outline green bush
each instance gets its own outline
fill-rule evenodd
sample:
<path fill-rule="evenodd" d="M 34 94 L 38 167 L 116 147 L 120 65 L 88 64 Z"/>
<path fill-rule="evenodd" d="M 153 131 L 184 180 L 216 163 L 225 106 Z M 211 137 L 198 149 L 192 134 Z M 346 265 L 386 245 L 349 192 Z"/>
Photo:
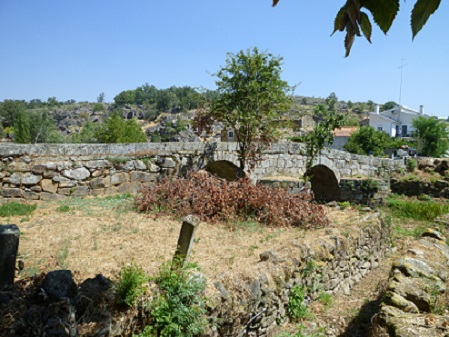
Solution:
<path fill-rule="evenodd" d="M 0 206 L 0 217 L 18 216 L 22 216 L 31 214 L 37 207 L 36 205 L 28 205 L 15 202 L 10 202 Z"/>
<path fill-rule="evenodd" d="M 412 158 L 408 158 L 407 163 L 407 169 L 410 171 L 414 171 L 415 168 L 416 170 L 417 164 L 416 160 Z"/>
<path fill-rule="evenodd" d="M 131 306 L 135 305 L 138 297 L 143 294 L 144 290 L 144 284 L 147 280 L 147 278 L 141 267 L 137 267 L 136 265 L 132 264 L 131 266 L 125 267 L 121 270 L 120 274 L 119 279 L 116 285 L 116 300 L 117 304 L 122 305 Z"/>
<path fill-rule="evenodd" d="M 310 315 L 304 302 L 305 300 L 305 296 L 303 287 L 298 285 L 293 287 L 290 292 L 290 296 L 287 311 L 290 318 L 294 320 L 298 320 L 306 318 Z"/>
<path fill-rule="evenodd" d="M 204 333 L 206 325 L 205 314 L 205 300 L 204 295 L 205 281 L 199 272 L 198 266 L 194 264 L 189 264 L 182 268 L 178 268 L 178 263 L 166 265 L 160 268 L 159 274 L 155 278 L 155 282 L 159 285 L 160 293 L 149 305 L 151 315 L 154 321 L 153 325 L 156 329 L 158 337 L 173 337 L 196 336 Z"/>

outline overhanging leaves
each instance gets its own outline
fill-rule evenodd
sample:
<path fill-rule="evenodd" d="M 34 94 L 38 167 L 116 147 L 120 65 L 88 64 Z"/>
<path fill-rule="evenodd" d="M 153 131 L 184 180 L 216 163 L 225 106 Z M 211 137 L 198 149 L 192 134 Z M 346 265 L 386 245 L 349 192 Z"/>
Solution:
<path fill-rule="evenodd" d="M 400 0 L 347 0 L 335 17 L 333 34 L 337 31 L 342 31 L 346 30 L 346 35 L 344 43 L 347 57 L 349 55 L 355 36 L 360 36 L 361 31 L 371 44 L 372 25 L 368 16 L 362 9 L 368 10 L 371 14 L 374 21 L 382 31 L 386 34 L 389 30 L 400 8 Z M 411 20 L 412 36 L 414 38 L 426 23 L 429 18 L 439 7 L 441 0 L 417 0 L 411 14 Z M 275 6 L 279 3 L 279 0 L 273 0 L 272 5 Z"/>
<path fill-rule="evenodd" d="M 373 16 L 374 20 L 381 30 L 386 34 L 389 30 L 399 10 L 400 5 L 398 0 L 360 0 L 361 7 L 365 8 L 370 11 Z"/>
<path fill-rule="evenodd" d="M 413 39 L 426 23 L 428 19 L 438 8 L 440 4 L 441 0 L 418 0 L 415 5 L 412 11 L 411 20 L 411 24 Z"/>

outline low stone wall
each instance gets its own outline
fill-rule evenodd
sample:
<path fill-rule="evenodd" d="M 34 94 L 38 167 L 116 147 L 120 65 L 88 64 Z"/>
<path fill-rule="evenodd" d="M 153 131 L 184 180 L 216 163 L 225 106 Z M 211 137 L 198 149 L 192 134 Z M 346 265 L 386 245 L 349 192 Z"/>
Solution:
<path fill-rule="evenodd" d="M 448 297 L 447 292 L 449 273 L 447 267 L 449 263 L 449 247 L 440 233 L 432 229 L 428 229 L 406 254 L 393 263 L 389 281 L 381 306 L 380 314 L 381 322 L 386 326 L 390 336 L 401 337 L 441 337 L 449 335 Z"/>
<path fill-rule="evenodd" d="M 340 201 L 348 201 L 354 203 L 362 204 L 377 205 L 381 203 L 387 197 L 390 192 L 390 185 L 389 180 L 375 179 L 358 179 L 346 178 L 340 180 Z"/>
<path fill-rule="evenodd" d="M 413 180 L 409 180 L 393 178 L 391 181 L 391 191 L 394 193 L 410 196 L 428 195 L 434 197 L 449 198 L 449 182 L 441 179 L 433 181 Z"/>
<path fill-rule="evenodd" d="M 230 278 L 224 273 L 214 284 L 215 292 L 210 297 L 210 313 L 217 325 L 215 330 L 208 333 L 212 336 L 268 336 L 273 334 L 279 325 L 287 319 L 287 310 L 291 288 L 301 286 L 311 299 L 316 299 L 320 292 L 335 293 L 340 291 L 349 294 L 353 285 L 358 282 L 372 269 L 377 267 L 381 259 L 389 250 L 391 243 L 391 235 L 390 228 L 386 226 L 374 215 L 368 215 L 374 218 L 365 223 L 355 234 L 353 229 L 345 233 L 333 228 L 323 230 L 323 235 L 317 236 L 312 240 L 295 241 L 291 242 L 280 251 L 266 251 L 260 255 L 260 261 L 254 273 L 243 272 L 240 278 Z"/>

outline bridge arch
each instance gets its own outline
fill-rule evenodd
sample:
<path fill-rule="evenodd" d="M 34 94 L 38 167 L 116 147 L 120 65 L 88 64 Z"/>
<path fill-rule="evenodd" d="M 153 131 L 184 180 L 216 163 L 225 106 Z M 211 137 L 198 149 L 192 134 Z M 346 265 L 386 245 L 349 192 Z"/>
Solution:
<path fill-rule="evenodd" d="M 330 201 L 336 201 L 340 200 L 340 191 L 339 182 L 336 175 L 334 171 L 325 165 L 320 164 L 314 166 L 306 172 L 305 176 L 310 179 L 312 191 L 314 192 L 315 198 L 316 200 L 329 202 Z"/>
<path fill-rule="evenodd" d="M 213 174 L 214 175 L 227 180 L 228 181 L 235 181 L 237 178 L 239 171 L 239 167 L 237 166 L 233 163 L 229 161 L 225 160 L 220 160 L 216 161 L 210 162 L 203 168 L 207 171 Z"/>

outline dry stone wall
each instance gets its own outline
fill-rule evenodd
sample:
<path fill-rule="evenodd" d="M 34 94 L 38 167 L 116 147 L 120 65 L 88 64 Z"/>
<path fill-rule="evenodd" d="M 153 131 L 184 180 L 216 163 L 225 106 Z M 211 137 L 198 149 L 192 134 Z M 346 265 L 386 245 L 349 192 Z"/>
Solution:
<path fill-rule="evenodd" d="M 434 229 L 429 228 L 407 253 L 393 263 L 389 281 L 381 306 L 380 317 L 382 323 L 386 326 L 390 336 L 403 337 L 441 337 L 449 335 L 449 317 L 447 309 L 448 299 L 449 272 L 447 267 L 449 263 L 449 248 L 440 232 Z"/>
<path fill-rule="evenodd" d="M 223 160 L 238 165 L 238 159 L 235 143 L 139 143 L 135 144 L 38 144 L 34 145 L 0 144 L 0 171 L 1 195 L 6 198 L 16 197 L 34 200 L 38 199 L 43 200 L 73 196 L 83 196 L 131 192 L 136 192 L 142 184 L 151 184 L 165 176 L 185 174 L 189 170 L 197 170 L 205 167 L 210 162 Z M 314 161 L 314 165 L 325 165 L 333 171 L 338 181 L 343 177 L 365 176 L 370 177 L 388 177 L 391 171 L 403 167 L 403 162 L 372 157 L 354 155 L 342 151 L 325 149 Z M 251 177 L 255 180 L 270 176 L 285 176 L 300 178 L 304 175 L 307 158 L 303 154 L 305 149 L 301 143 L 280 143 L 273 145 L 264 152 L 263 160 L 251 173 Z"/>
<path fill-rule="evenodd" d="M 321 292 L 333 293 L 342 292 L 350 294 L 351 288 L 373 269 L 378 267 L 379 262 L 391 249 L 391 234 L 389 226 L 384 225 L 377 214 L 369 214 L 364 224 L 359 227 L 357 231 L 353 229 L 346 232 L 331 228 L 324 230 L 322 235 L 300 241 L 293 241 L 279 251 L 267 251 L 261 254 L 257 270 L 251 273 L 244 273 L 238 278 L 231 278 L 226 274 L 222 274 L 214 283 L 214 293 L 210 297 L 210 313 L 217 324 L 215 329 L 208 333 L 212 336 L 268 336 L 276 335 L 276 330 L 281 323 L 288 319 L 287 314 L 289 299 L 293 287 L 300 287 L 312 299 L 316 299 Z"/>

